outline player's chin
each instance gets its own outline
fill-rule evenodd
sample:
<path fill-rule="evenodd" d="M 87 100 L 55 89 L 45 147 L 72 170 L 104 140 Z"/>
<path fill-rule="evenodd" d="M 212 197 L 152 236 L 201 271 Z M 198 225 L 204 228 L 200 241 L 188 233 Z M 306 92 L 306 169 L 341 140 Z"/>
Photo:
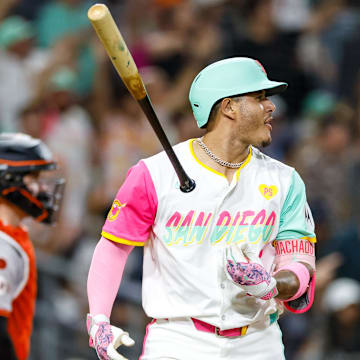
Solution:
<path fill-rule="evenodd" d="M 271 133 L 272 129 L 271 125 L 265 125 L 265 129 L 263 128 L 262 130 L 260 139 L 259 144 L 261 147 L 265 147 L 271 144 L 272 140 L 272 138 Z"/>
<path fill-rule="evenodd" d="M 272 138 L 270 134 L 266 139 L 264 139 L 260 142 L 260 146 L 264 148 L 265 147 L 269 146 L 271 144 L 272 140 Z"/>
<path fill-rule="evenodd" d="M 257 147 L 262 148 L 266 147 L 271 144 L 272 139 L 270 138 L 262 140 L 261 140 L 254 142 L 252 142 L 252 146 L 253 145 Z"/>
<path fill-rule="evenodd" d="M 265 140 L 261 143 L 261 147 L 266 147 L 270 145 L 272 140 L 271 137 L 269 139 Z"/>
<path fill-rule="evenodd" d="M 264 128 L 260 129 L 257 133 L 253 138 L 251 142 L 251 144 L 257 147 L 265 147 L 271 144 L 272 140 L 271 133 L 267 126 L 264 132 Z"/>

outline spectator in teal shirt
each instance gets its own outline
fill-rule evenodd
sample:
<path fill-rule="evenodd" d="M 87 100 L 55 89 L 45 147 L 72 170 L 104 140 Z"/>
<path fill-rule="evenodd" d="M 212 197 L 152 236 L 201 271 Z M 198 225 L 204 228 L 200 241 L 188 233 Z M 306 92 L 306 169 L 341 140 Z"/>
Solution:
<path fill-rule="evenodd" d="M 91 48 L 91 43 L 92 31 L 90 23 L 87 17 L 87 11 L 95 1 L 83 0 L 57 0 L 44 5 L 39 12 L 36 22 L 37 32 L 37 37 L 40 47 L 46 47 L 61 46 L 72 55 L 72 61 L 76 67 L 79 74 L 79 80 L 77 84 L 77 91 L 80 96 L 86 96 L 91 92 L 96 66 L 95 57 Z"/>

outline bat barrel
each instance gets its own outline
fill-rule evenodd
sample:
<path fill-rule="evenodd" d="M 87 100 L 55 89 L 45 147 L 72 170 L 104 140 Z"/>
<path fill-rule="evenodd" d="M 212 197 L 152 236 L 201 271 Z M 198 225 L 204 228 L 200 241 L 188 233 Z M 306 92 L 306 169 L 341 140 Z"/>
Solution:
<path fill-rule="evenodd" d="M 107 53 L 119 75 L 133 97 L 137 100 L 145 98 L 146 94 L 146 90 L 135 63 L 121 34 L 107 6 L 103 4 L 94 4 L 88 11 L 88 17 L 93 26 Z"/>

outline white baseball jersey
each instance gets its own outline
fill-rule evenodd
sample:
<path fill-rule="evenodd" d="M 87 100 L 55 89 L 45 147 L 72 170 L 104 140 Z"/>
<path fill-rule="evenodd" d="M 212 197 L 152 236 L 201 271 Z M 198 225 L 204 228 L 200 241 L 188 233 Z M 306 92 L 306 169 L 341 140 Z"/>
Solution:
<path fill-rule="evenodd" d="M 19 294 L 27 283 L 29 271 L 29 263 L 28 256 L 18 243 L 10 236 L 0 230 L 0 313 L 10 313 L 12 310 L 12 302 Z"/>
<path fill-rule="evenodd" d="M 164 152 L 141 161 L 130 170 L 124 183 L 117 194 L 102 231 L 103 236 L 116 242 L 144 247 L 143 282 L 143 307 L 148 316 L 155 318 L 193 317 L 219 327 L 223 330 L 252 324 L 277 311 L 277 303 L 274 299 L 266 301 L 248 295 L 226 278 L 223 248 L 233 243 L 247 242 L 261 255 L 266 251 L 268 260 L 265 266 L 269 272 L 276 254 L 271 242 L 277 239 L 295 239 L 304 238 L 315 242 L 314 227 L 310 211 L 307 206 L 304 184 L 295 170 L 265 155 L 252 146 L 247 158 L 230 183 L 224 175 L 210 168 L 198 160 L 193 150 L 193 139 L 177 144 L 174 149 L 187 174 L 196 181 L 196 187 L 190 194 L 179 191 L 179 181 L 169 160 Z"/>

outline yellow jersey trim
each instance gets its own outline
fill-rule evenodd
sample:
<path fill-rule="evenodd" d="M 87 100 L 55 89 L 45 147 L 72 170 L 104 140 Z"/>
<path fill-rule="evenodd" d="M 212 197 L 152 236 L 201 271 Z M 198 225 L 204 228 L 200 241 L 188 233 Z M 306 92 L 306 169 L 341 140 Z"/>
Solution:
<path fill-rule="evenodd" d="M 192 155 L 197 162 L 203 167 L 212 172 L 216 174 L 226 178 L 227 177 L 223 174 L 215 170 L 201 162 L 196 156 L 193 147 L 193 142 L 197 139 L 191 139 L 189 143 L 190 150 Z M 252 154 L 252 149 L 250 145 L 249 148 L 249 153 L 245 161 L 244 162 L 236 172 L 236 177 L 237 181 L 238 181 L 240 170 L 246 166 L 249 162 L 251 160 Z"/>
<path fill-rule="evenodd" d="M 127 245 L 136 246 L 144 246 L 145 244 L 144 242 L 140 242 L 128 240 L 127 239 L 119 238 L 115 236 L 104 231 L 103 232 L 102 230 L 101 235 L 109 240 L 119 243 Z"/>
<path fill-rule="evenodd" d="M 302 237 L 299 239 L 302 239 L 307 240 L 312 243 L 316 243 L 317 241 L 316 237 Z"/>
<path fill-rule="evenodd" d="M 223 174 L 215 170 L 201 162 L 196 156 L 194 152 L 193 145 L 193 141 L 194 143 L 195 139 L 191 139 L 189 143 L 191 153 L 194 158 L 201 166 L 214 173 L 221 176 L 226 178 L 227 177 Z"/>

